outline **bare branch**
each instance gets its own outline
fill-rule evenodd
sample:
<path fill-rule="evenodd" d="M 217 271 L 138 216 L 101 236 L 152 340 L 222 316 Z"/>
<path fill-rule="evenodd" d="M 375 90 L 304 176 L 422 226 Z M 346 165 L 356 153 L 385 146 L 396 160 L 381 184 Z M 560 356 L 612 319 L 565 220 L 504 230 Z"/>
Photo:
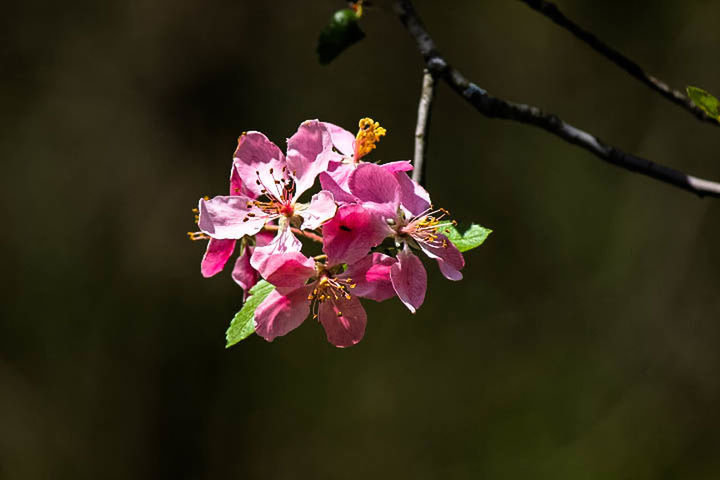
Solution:
<path fill-rule="evenodd" d="M 606 144 L 593 135 L 563 121 L 555 115 L 546 113 L 534 106 L 509 102 L 491 95 L 465 78 L 460 72 L 449 65 L 439 52 L 434 42 L 420 20 L 410 0 L 396 0 L 395 9 L 400 19 L 416 42 L 428 69 L 437 78 L 441 78 L 457 93 L 484 115 L 490 118 L 502 118 L 539 127 L 559 137 L 592 153 L 601 159 L 616 166 L 647 176 L 701 196 L 720 197 L 720 184 L 688 175 L 680 171 L 625 152 L 616 147 Z"/>
<path fill-rule="evenodd" d="M 425 158 L 425 150 L 427 143 L 427 139 L 429 132 L 430 115 L 435 88 L 435 80 L 432 74 L 426 69 L 424 70 L 422 87 L 418 109 L 418 115 L 415 136 L 415 143 L 412 179 L 418 183 L 424 186 L 425 178 L 426 165 Z"/>
<path fill-rule="evenodd" d="M 720 123 L 716 119 L 708 115 L 680 91 L 673 89 L 660 79 L 648 74 L 639 65 L 599 39 L 593 34 L 587 31 L 569 19 L 552 3 L 542 0 L 520 0 L 552 21 L 567 30 L 603 56 L 654 91 L 658 93 L 666 99 L 690 112 L 700 120 L 720 127 Z"/>

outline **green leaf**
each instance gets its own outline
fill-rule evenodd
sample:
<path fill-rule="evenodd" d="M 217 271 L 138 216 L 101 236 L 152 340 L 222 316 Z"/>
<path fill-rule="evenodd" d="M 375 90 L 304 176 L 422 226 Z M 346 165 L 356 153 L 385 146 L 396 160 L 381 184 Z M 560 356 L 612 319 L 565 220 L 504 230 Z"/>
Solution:
<path fill-rule="evenodd" d="M 363 39 L 365 35 L 358 25 L 358 15 L 351 9 L 344 9 L 335 12 L 330 22 L 321 32 L 318 41 L 317 50 L 319 62 L 324 65 L 329 63 L 343 51 L 352 45 Z"/>
<path fill-rule="evenodd" d="M 460 233 L 453 225 L 446 226 L 442 231 L 448 238 L 458 249 L 461 253 L 467 251 L 482 245 L 492 231 L 477 224 L 473 224 L 464 233 Z"/>
<path fill-rule="evenodd" d="M 254 315 L 256 309 L 262 302 L 276 287 L 262 279 L 249 291 L 250 295 L 239 312 L 234 317 L 226 333 L 226 349 L 245 339 L 254 332 Z"/>
<path fill-rule="evenodd" d="M 693 102 L 710 116 L 720 120 L 720 103 L 716 97 L 706 91 L 697 87 L 689 86 L 687 88 L 687 93 Z"/>

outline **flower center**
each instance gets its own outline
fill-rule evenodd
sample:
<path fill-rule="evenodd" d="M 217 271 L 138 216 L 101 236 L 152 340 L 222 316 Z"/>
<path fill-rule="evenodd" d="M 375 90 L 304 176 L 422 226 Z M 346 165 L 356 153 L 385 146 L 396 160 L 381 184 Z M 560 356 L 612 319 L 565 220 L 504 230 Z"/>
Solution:
<path fill-rule="evenodd" d="M 328 271 L 322 271 L 315 283 L 312 292 L 307 296 L 311 303 L 311 309 L 314 319 L 318 317 L 318 313 L 319 304 L 328 300 L 335 301 L 344 298 L 348 300 L 352 298 L 349 291 L 356 287 L 351 278 L 335 278 L 331 277 Z M 336 314 L 342 316 L 341 311 Z"/>
<path fill-rule="evenodd" d="M 261 177 L 260 172 L 256 170 L 256 184 L 262 187 L 261 192 L 264 196 L 266 200 L 252 200 L 247 203 L 247 208 L 256 207 L 260 209 L 268 218 L 275 217 L 284 216 L 288 218 L 292 218 L 295 212 L 295 206 L 293 198 L 296 186 L 294 180 L 287 175 L 287 168 L 283 167 L 278 177 L 276 177 L 273 167 L 269 169 L 270 179 Z M 244 222 L 256 216 L 255 213 L 249 212 L 243 220 Z"/>
<path fill-rule="evenodd" d="M 356 137 L 354 157 L 354 161 L 357 163 L 363 157 L 376 148 L 376 145 L 379 141 L 381 136 L 385 136 L 386 132 L 385 128 L 381 127 L 379 123 L 370 118 L 366 117 L 359 121 L 359 129 Z"/>
<path fill-rule="evenodd" d="M 440 209 L 424 212 L 410 220 L 407 224 L 400 226 L 397 231 L 399 235 L 409 236 L 417 241 L 437 247 L 447 248 L 447 238 L 439 236 L 440 230 L 446 227 L 450 224 L 454 225 L 457 223 L 444 218 L 450 215 L 447 210 L 440 208 Z"/>

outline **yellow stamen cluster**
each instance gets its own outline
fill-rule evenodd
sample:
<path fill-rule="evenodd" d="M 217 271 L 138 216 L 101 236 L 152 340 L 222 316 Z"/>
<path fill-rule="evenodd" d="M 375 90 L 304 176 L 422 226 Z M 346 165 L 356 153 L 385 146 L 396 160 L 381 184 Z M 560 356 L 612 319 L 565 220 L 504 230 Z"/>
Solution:
<path fill-rule="evenodd" d="M 308 296 L 308 300 L 312 302 L 313 319 L 318 317 L 317 313 L 319 304 L 328 300 L 338 300 L 343 297 L 348 300 L 352 298 L 349 290 L 355 288 L 356 284 L 351 283 L 353 279 L 349 278 L 340 279 L 338 278 L 332 278 L 323 273 L 317 281 L 312 291 Z M 342 317 L 342 312 L 338 311 L 337 315 Z"/>
<path fill-rule="evenodd" d="M 386 135 L 386 128 L 381 127 L 379 123 L 370 118 L 366 117 L 359 121 L 359 129 L 356 136 L 355 157 L 356 163 L 361 158 L 369 153 L 376 148 L 376 144 L 381 139 L 379 138 Z"/>

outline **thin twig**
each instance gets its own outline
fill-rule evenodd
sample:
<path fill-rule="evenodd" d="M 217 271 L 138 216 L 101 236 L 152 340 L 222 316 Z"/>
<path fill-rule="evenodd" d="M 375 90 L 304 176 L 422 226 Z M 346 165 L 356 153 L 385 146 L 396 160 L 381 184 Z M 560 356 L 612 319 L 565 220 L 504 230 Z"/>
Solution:
<path fill-rule="evenodd" d="M 428 69 L 424 69 L 422 88 L 418 108 L 418 114 L 415 135 L 415 143 L 412 180 L 424 186 L 426 167 L 425 156 L 432 104 L 435 88 L 435 79 Z"/>
<path fill-rule="evenodd" d="M 434 42 L 420 20 L 410 0 L 397 0 L 394 7 L 400 19 L 416 42 L 428 69 L 437 78 L 441 78 L 457 93 L 484 115 L 490 118 L 502 118 L 539 127 L 571 143 L 587 150 L 603 160 L 616 166 L 648 176 L 701 196 L 720 197 L 720 184 L 688 175 L 682 172 L 625 152 L 616 147 L 606 144 L 594 136 L 563 121 L 555 115 L 546 113 L 534 106 L 509 102 L 493 96 L 469 81 L 457 70 L 450 66 L 440 54 Z"/>
<path fill-rule="evenodd" d="M 585 30 L 564 15 L 557 6 L 550 2 L 542 0 L 520 0 L 558 25 L 567 30 L 610 61 L 647 86 L 668 100 L 690 112 L 701 120 L 720 127 L 720 123 L 716 119 L 708 115 L 680 91 L 672 88 L 660 79 L 648 74 L 635 62 L 599 39 L 593 34 Z"/>
<path fill-rule="evenodd" d="M 311 232 L 299 229 L 292 226 L 291 231 L 296 234 L 304 237 L 310 240 L 321 243 L 323 242 L 323 238 L 320 236 Z M 270 231 L 275 232 L 279 230 L 279 226 L 275 225 L 265 225 L 263 228 L 264 231 Z"/>

